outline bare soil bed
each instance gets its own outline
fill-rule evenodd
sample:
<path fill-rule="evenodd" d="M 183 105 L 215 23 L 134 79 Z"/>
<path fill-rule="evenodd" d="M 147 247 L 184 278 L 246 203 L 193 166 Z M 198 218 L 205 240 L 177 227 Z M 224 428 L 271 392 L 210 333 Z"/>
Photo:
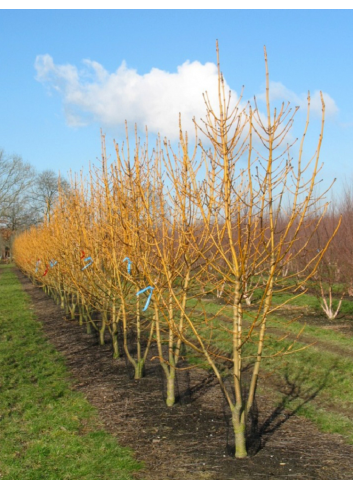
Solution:
<path fill-rule="evenodd" d="M 73 388 L 81 392 L 97 408 L 104 428 L 117 437 L 119 443 L 134 450 L 137 459 L 144 462 L 144 468 L 134 476 L 139 479 L 218 479 L 295 479 L 299 480 L 340 479 L 353 479 L 353 447 L 346 444 L 341 436 L 321 433 L 313 423 L 275 405 L 269 388 L 267 395 L 257 396 L 257 411 L 254 415 L 252 440 L 249 449 L 250 456 L 244 460 L 235 460 L 232 431 L 229 414 L 221 392 L 213 376 L 198 368 L 180 371 L 178 375 L 179 402 L 172 408 L 167 408 L 163 399 L 163 377 L 157 360 L 149 361 L 146 367 L 146 378 L 137 381 L 132 379 L 123 356 L 118 360 L 113 360 L 109 342 L 104 346 L 99 346 L 96 335 L 87 335 L 76 321 L 67 321 L 61 308 L 18 271 L 22 286 L 32 299 L 34 313 L 43 325 L 44 333 L 57 350 L 64 355 L 73 379 Z"/>

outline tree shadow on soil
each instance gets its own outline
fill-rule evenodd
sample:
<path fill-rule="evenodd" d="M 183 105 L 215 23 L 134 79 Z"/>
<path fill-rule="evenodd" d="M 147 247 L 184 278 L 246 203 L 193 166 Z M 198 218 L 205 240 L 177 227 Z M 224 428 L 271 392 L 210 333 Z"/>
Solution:
<path fill-rule="evenodd" d="M 255 398 L 252 408 L 248 415 L 246 428 L 247 436 L 247 447 L 248 455 L 253 456 L 263 449 L 274 434 L 292 417 L 298 413 L 303 406 L 314 400 L 327 384 L 332 367 L 329 368 L 317 386 L 308 388 L 304 387 L 307 378 L 304 373 L 300 372 L 291 380 L 288 370 L 276 387 L 283 395 L 279 403 L 267 417 L 260 422 L 258 406 Z M 191 404 L 207 394 L 219 384 L 213 372 L 204 371 L 191 386 L 190 366 L 186 360 L 180 360 L 176 374 L 175 395 L 177 404 L 182 405 Z M 224 396 L 222 412 L 225 424 L 226 438 L 226 452 L 233 457 L 235 452 L 233 427 L 230 410 Z M 158 361 L 147 361 L 144 374 L 158 379 L 164 403 L 167 397 L 165 373 Z M 134 372 L 123 351 L 123 339 L 121 334 L 118 334 L 121 357 L 125 357 L 127 375 L 132 381 Z M 243 399 L 247 397 L 251 374 L 251 365 L 244 372 Z M 130 334 L 128 338 L 129 349 L 132 355 L 136 354 L 135 334 Z M 148 358 L 158 356 L 156 345 L 152 344 Z M 231 392 L 231 375 L 224 380 L 228 387 L 228 392 Z M 145 347 L 144 341 L 141 347 Z"/>
<path fill-rule="evenodd" d="M 252 411 L 248 414 L 247 429 L 247 445 L 249 455 L 254 455 L 264 448 L 270 439 L 288 420 L 299 412 L 302 407 L 314 400 L 317 396 L 326 386 L 332 369 L 331 368 L 326 371 L 324 376 L 315 387 L 303 387 L 307 378 L 304 374 L 300 372 L 291 381 L 288 371 L 285 374 L 281 384 L 277 385 L 278 390 L 283 394 L 282 399 L 271 413 L 259 424 L 258 408 L 255 401 Z M 227 449 L 234 453 L 234 445 L 229 445 L 227 439 Z"/>

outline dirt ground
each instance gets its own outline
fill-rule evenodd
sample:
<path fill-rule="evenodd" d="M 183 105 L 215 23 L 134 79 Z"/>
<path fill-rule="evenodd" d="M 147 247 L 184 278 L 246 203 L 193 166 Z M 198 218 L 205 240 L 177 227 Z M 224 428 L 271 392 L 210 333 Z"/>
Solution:
<path fill-rule="evenodd" d="M 113 361 L 109 342 L 104 346 L 99 346 L 96 335 L 87 335 L 77 322 L 66 320 L 62 309 L 18 271 L 24 289 L 32 299 L 34 312 L 43 325 L 44 331 L 50 341 L 66 358 L 66 362 L 74 380 L 74 388 L 82 393 L 97 409 L 105 429 L 117 437 L 120 444 L 132 448 L 137 459 L 144 462 L 144 468 L 134 476 L 138 479 L 161 480 L 200 479 L 227 480 L 242 479 L 291 479 L 298 480 L 353 479 L 353 447 L 346 444 L 341 436 L 321 433 L 311 422 L 275 405 L 270 394 L 257 396 L 257 412 L 254 412 L 253 434 L 249 449 L 250 456 L 244 460 L 234 460 L 234 444 L 229 414 L 221 392 L 213 376 L 200 369 L 185 370 L 178 373 L 179 403 L 172 408 L 167 408 L 163 399 L 164 386 L 161 370 L 156 360 L 147 364 L 145 378 L 137 381 L 132 379 L 124 357 Z"/>

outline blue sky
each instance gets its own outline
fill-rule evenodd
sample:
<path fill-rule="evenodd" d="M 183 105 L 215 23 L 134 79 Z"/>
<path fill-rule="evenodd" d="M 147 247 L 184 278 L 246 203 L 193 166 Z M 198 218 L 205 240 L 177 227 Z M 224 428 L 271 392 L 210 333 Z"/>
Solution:
<path fill-rule="evenodd" d="M 228 86 L 237 94 L 245 84 L 245 100 L 256 95 L 261 98 L 265 81 L 263 46 L 267 48 L 274 93 L 304 105 L 307 89 L 317 98 L 318 89 L 326 93 L 327 117 L 321 160 L 326 163 L 322 176 L 326 184 L 336 177 L 340 183 L 353 180 L 351 145 L 353 138 L 353 101 L 352 97 L 353 65 L 353 11 L 297 10 L 8 10 L 0 10 L 0 16 L 0 146 L 8 153 L 18 153 L 40 171 L 47 169 L 60 170 L 64 175 L 71 169 L 75 172 L 84 169 L 100 155 L 100 127 L 106 133 L 109 150 L 114 137 L 119 142 L 124 136 L 123 121 L 127 119 L 132 130 L 135 120 L 141 129 L 148 123 L 151 143 L 157 130 L 172 139 L 177 129 L 177 112 L 181 110 L 186 129 L 191 127 L 190 119 L 202 109 L 202 91 L 214 85 L 215 41 L 220 43 L 222 69 Z M 308 148 L 314 147 L 319 133 L 319 117 L 314 111 L 308 133 Z M 300 137 L 303 131 L 304 112 L 299 112 L 293 135 Z"/>

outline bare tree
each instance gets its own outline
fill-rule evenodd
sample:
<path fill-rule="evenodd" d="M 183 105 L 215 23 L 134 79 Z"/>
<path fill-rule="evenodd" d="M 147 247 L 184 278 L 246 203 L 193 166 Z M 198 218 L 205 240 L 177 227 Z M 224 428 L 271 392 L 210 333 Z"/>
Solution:
<path fill-rule="evenodd" d="M 70 186 L 66 179 L 60 177 L 52 170 L 46 170 L 36 176 L 33 186 L 31 190 L 31 196 L 33 209 L 37 214 L 39 221 L 44 214 L 48 219 L 58 198 L 60 190 L 66 192 L 69 190 Z"/>
<path fill-rule="evenodd" d="M 33 181 L 35 173 L 30 164 L 24 163 L 21 157 L 17 155 L 6 155 L 3 149 L 0 149 L 0 214 L 3 216 L 25 191 L 27 191 Z"/>
<path fill-rule="evenodd" d="M 328 318 L 332 320 L 337 318 L 341 308 L 344 296 L 353 296 L 353 255 L 352 250 L 353 226 L 353 211 L 352 209 L 353 197 L 352 189 L 345 185 L 340 202 L 332 202 L 329 211 L 323 221 L 323 225 L 316 231 L 314 245 L 310 255 L 320 253 L 323 246 L 334 231 L 340 215 L 342 218 L 342 222 L 340 228 L 333 240 L 329 249 L 321 261 L 314 278 L 318 285 L 316 292 L 319 298 L 321 308 Z"/>
<path fill-rule="evenodd" d="M 0 212 L 1 238 L 0 255 L 10 254 L 15 231 L 25 228 L 24 223 L 28 221 L 28 190 L 34 180 L 35 172 L 31 165 L 23 162 L 22 158 L 17 155 L 7 155 L 3 149 L 0 149 Z"/>
<path fill-rule="evenodd" d="M 207 116 L 204 127 L 199 127 L 213 146 L 212 152 L 205 149 L 205 154 L 209 155 L 209 169 L 204 187 L 207 199 L 201 199 L 195 191 L 191 198 L 197 201 L 205 229 L 209 231 L 209 238 L 217 252 L 208 263 L 215 278 L 207 281 L 225 283 L 227 302 L 232 308 L 232 327 L 228 327 L 205 314 L 203 323 L 195 316 L 196 308 L 180 309 L 190 327 L 183 335 L 185 343 L 204 355 L 216 375 L 231 411 L 235 437 L 235 457 L 240 458 L 246 457 L 246 420 L 253 407 L 261 362 L 264 357 L 273 355 L 265 347 L 269 316 L 282 305 L 272 305 L 272 295 L 289 290 L 296 292 L 297 288 L 294 279 L 300 277 L 299 285 L 303 285 L 315 272 L 337 230 L 337 222 L 331 233 L 322 244 L 322 249 L 302 269 L 282 277 L 283 262 L 287 264 L 295 259 L 296 254 L 310 247 L 314 234 L 321 224 L 327 205 L 323 199 L 325 194 L 315 195 L 318 174 L 320 170 L 319 159 L 324 126 L 325 105 L 322 97 L 322 112 L 321 131 L 314 156 L 307 164 L 303 160 L 303 147 L 309 121 L 310 99 L 309 94 L 306 126 L 300 145 L 296 165 L 290 155 L 290 148 L 282 143 L 292 126 L 296 108 L 291 115 L 289 105 L 283 103 L 279 110 L 270 110 L 269 75 L 265 50 L 266 80 L 266 115 L 262 116 L 255 101 L 254 111 L 249 103 L 242 109 L 239 99 L 232 110 L 231 95 L 227 97 L 218 57 L 219 101 L 218 113 L 212 107 L 206 94 Z M 250 321 L 246 321 L 244 315 L 244 303 L 255 287 L 259 298 Z M 230 353 L 226 355 L 221 354 L 211 346 L 210 330 L 214 338 L 220 336 L 227 337 Z M 296 251 L 297 238 L 304 229 L 311 229 L 302 243 L 300 251 Z M 228 382 L 224 376 L 224 358 L 233 363 Z M 274 355 L 286 355 L 298 350 L 291 345 L 287 348 L 280 348 Z M 282 203 L 285 195 L 291 195 L 290 207 L 286 209 Z M 246 370 L 250 379 L 244 381 Z M 244 384 L 248 382 L 248 388 L 244 390 Z M 260 286 L 259 277 L 263 279 Z"/>

